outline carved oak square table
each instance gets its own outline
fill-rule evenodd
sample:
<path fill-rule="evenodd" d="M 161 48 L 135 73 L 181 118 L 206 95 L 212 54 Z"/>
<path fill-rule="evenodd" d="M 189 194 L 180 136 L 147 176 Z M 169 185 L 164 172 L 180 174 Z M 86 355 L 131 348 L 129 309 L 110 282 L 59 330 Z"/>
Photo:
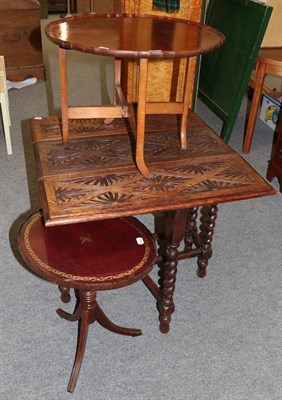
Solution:
<path fill-rule="evenodd" d="M 175 285 L 178 260 L 197 256 L 198 272 L 199 277 L 205 276 L 209 259 L 212 254 L 212 240 L 217 212 L 217 204 L 275 194 L 275 190 L 254 171 L 250 165 L 226 144 L 194 113 L 190 111 L 188 136 L 189 146 L 185 151 L 179 147 L 179 131 L 181 122 L 176 115 L 149 115 L 146 119 L 146 133 L 145 154 L 146 162 L 153 174 L 151 178 L 145 178 L 136 167 L 133 151 L 134 139 L 131 128 L 126 119 L 114 119 L 111 124 L 105 124 L 104 119 L 69 119 L 69 132 L 71 139 L 66 147 L 61 140 L 62 128 L 61 121 L 56 117 L 32 119 L 32 136 L 38 176 L 39 189 L 45 221 L 47 226 L 150 213 L 161 211 L 166 212 L 166 253 L 165 262 L 162 267 L 163 279 L 160 289 L 149 276 L 146 280 L 146 284 L 156 298 L 160 315 L 160 330 L 164 333 L 168 332 L 171 315 L 174 310 L 173 296 Z M 198 207 L 207 206 L 204 235 L 199 234 L 196 222 Z M 177 250 L 184 238 L 184 250 Z M 156 262 L 161 262 L 161 256 Z"/>
<path fill-rule="evenodd" d="M 62 120 L 62 133 L 64 144 L 68 143 L 69 133 L 68 120 L 78 118 L 104 118 L 108 120 L 125 117 L 129 119 L 135 137 L 136 155 L 136 164 L 143 175 L 148 178 L 152 176 L 144 160 L 145 121 L 145 114 L 181 114 L 180 140 L 182 149 L 187 149 L 187 141 L 186 137 L 189 100 L 192 89 L 188 72 L 189 58 L 210 52 L 224 43 L 224 36 L 218 31 L 206 25 L 186 20 L 164 17 L 128 14 L 97 14 L 93 13 L 65 18 L 49 23 L 46 28 L 46 36 L 59 47 Z M 69 49 L 99 55 L 115 57 L 115 77 L 114 104 L 110 106 L 84 106 L 68 107 L 67 59 L 66 54 Z M 185 83 L 183 101 L 179 102 L 148 103 L 146 99 L 148 70 L 148 60 L 183 58 L 187 59 Z M 132 104 L 127 103 L 121 88 L 121 59 L 134 59 L 139 62 L 138 87 L 137 117 Z"/>

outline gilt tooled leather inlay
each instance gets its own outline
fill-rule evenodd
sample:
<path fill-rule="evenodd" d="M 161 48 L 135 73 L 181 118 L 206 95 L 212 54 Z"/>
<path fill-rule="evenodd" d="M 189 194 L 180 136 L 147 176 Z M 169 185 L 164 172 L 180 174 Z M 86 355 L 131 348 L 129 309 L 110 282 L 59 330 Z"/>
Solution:
<path fill-rule="evenodd" d="M 113 282 L 122 279 L 122 278 L 132 276 L 144 267 L 148 261 L 149 257 L 152 257 L 152 252 L 155 247 L 150 246 L 148 239 L 142 230 L 138 225 L 132 223 L 127 219 L 121 218 L 124 222 L 128 224 L 136 230 L 136 237 L 142 237 L 144 246 L 144 250 L 142 258 L 137 264 L 128 269 L 123 272 L 112 275 L 94 276 L 73 275 L 73 274 L 63 272 L 62 270 L 58 269 L 58 266 L 47 264 L 40 256 L 40 252 L 35 250 L 33 245 L 34 235 L 31 234 L 32 226 L 41 222 L 42 217 L 40 213 L 36 213 L 29 219 L 24 229 L 24 243 L 27 253 L 24 254 L 28 259 L 32 261 L 32 266 L 37 265 L 38 268 L 44 272 L 48 272 L 60 277 L 82 282 L 97 283 Z M 89 243 L 93 240 L 87 235 L 84 237 L 78 236 L 79 244 Z M 34 243 L 37 243 L 36 239 Z"/>
<path fill-rule="evenodd" d="M 81 245 L 88 243 L 94 242 L 93 241 L 93 240 L 90 234 L 85 234 L 87 235 L 82 235 L 78 238 L 80 238 L 80 241 Z"/>
<path fill-rule="evenodd" d="M 254 197 L 272 193 L 269 185 L 237 154 L 227 145 L 191 111 L 188 122 L 187 150 L 181 150 L 179 138 L 179 118 L 171 115 L 147 115 L 146 120 L 145 147 L 145 161 L 153 175 L 149 180 L 141 175 L 135 165 L 135 140 L 129 128 L 127 120 L 117 119 L 108 125 L 102 120 L 70 120 L 71 131 L 69 144 L 65 147 L 62 143 L 59 121 L 52 118 L 45 118 L 34 125 L 34 147 L 37 158 L 40 192 L 46 196 L 48 206 L 44 207 L 45 218 L 48 225 L 70 221 L 90 220 L 100 218 L 130 215 L 172 209 L 198 206 Z"/>

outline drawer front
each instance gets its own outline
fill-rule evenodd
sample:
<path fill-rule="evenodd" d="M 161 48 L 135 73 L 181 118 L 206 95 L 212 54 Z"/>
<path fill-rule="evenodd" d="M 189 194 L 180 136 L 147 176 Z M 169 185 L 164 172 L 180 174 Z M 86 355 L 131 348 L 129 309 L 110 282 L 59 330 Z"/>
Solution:
<path fill-rule="evenodd" d="M 0 32 L 1 54 L 4 55 L 7 68 L 21 67 L 33 65 L 38 65 L 43 63 L 40 23 L 40 10 L 34 10 L 30 11 L 26 10 L 8 10 L 1 12 L 0 21 Z"/>

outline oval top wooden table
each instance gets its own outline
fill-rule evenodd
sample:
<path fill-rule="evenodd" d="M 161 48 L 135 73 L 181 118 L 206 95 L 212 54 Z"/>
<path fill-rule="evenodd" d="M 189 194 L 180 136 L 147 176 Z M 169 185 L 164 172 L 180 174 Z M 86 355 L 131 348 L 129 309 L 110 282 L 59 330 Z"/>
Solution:
<path fill-rule="evenodd" d="M 186 67 L 185 88 L 182 102 L 158 103 L 147 103 L 146 99 L 148 68 L 148 59 L 159 59 L 188 58 L 211 52 L 224 43 L 224 36 L 218 31 L 208 26 L 186 20 L 144 15 L 124 14 L 96 14 L 92 13 L 65 18 L 49 23 L 46 28 L 46 35 L 53 42 L 59 46 L 61 88 L 62 126 L 64 144 L 68 143 L 68 119 L 99 118 L 109 119 L 128 117 L 136 140 L 136 164 L 141 173 L 147 178 L 153 176 L 145 164 L 144 155 L 145 127 L 145 114 L 181 114 L 181 126 L 180 131 L 181 147 L 184 151 L 187 147 L 187 141 L 186 137 L 188 112 L 188 100 L 190 91 L 188 79 L 188 61 Z M 115 88 L 113 106 L 68 107 L 66 50 L 75 50 L 98 55 L 115 57 Z M 125 58 L 139 60 L 138 96 L 137 119 L 132 104 L 127 103 L 121 89 L 121 61 Z"/>

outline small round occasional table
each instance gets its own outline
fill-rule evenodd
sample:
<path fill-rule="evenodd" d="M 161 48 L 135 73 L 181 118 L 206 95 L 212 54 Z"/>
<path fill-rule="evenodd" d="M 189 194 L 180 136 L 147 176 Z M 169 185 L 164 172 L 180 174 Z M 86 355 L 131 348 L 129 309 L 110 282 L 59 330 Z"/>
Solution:
<path fill-rule="evenodd" d="M 153 175 L 146 165 L 144 160 L 145 114 L 181 114 L 180 136 L 181 147 L 184 151 L 187 147 L 186 134 L 187 130 L 188 108 L 188 101 L 191 90 L 188 78 L 188 61 L 186 66 L 185 87 L 182 102 L 150 103 L 146 101 L 148 69 L 148 60 L 183 58 L 188 58 L 211 52 L 224 43 L 224 36 L 218 31 L 208 26 L 190 21 L 165 17 L 127 14 L 96 14 L 92 13 L 65 18 L 49 23 L 46 28 L 46 35 L 53 42 L 59 46 L 60 73 L 61 85 L 62 131 L 64 144 L 68 144 L 68 119 L 85 118 L 103 118 L 108 119 L 128 117 L 136 142 L 136 164 L 140 172 L 147 178 Z M 115 61 L 114 81 L 115 87 L 113 105 L 109 106 L 68 107 L 67 65 L 66 54 L 67 50 L 73 50 L 100 55 L 114 57 Z M 135 59 L 139 62 L 138 83 L 138 96 L 137 115 L 135 116 L 133 105 L 127 103 L 121 88 L 121 59 Z"/>
<path fill-rule="evenodd" d="M 41 212 L 36 212 L 25 221 L 20 230 L 18 241 L 21 254 L 31 270 L 43 278 L 59 285 L 62 294 L 61 298 L 64 303 L 69 301 L 69 289 L 72 288 L 77 290 L 77 303 L 74 313 L 70 314 L 61 309 L 56 310 L 59 316 L 69 321 L 79 321 L 79 329 L 77 350 L 71 375 L 68 386 L 68 391 L 73 393 L 78 377 L 86 346 L 89 325 L 96 321 L 103 327 L 112 332 L 124 335 L 137 336 L 142 334 L 142 330 L 122 327 L 113 323 L 103 312 L 96 299 L 96 292 L 102 290 L 112 290 L 130 285 L 142 279 L 146 285 L 149 272 L 153 267 L 156 255 L 155 242 L 153 236 L 137 219 L 130 217 L 87 222 L 79 224 L 62 225 L 46 229 Z"/>

